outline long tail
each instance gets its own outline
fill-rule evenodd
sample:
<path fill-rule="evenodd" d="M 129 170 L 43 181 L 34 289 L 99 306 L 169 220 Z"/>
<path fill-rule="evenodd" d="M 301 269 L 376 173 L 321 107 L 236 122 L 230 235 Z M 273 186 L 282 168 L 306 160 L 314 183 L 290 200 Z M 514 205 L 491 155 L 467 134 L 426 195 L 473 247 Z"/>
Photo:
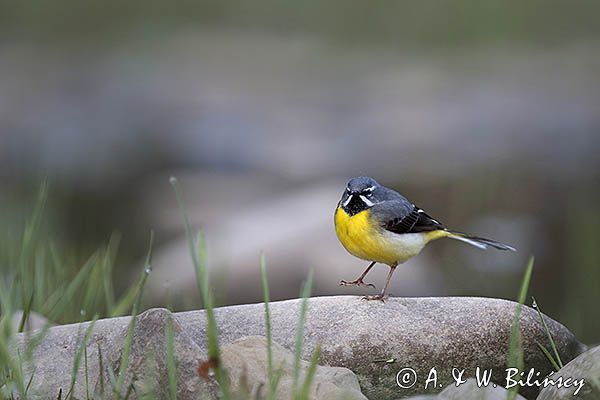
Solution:
<path fill-rule="evenodd" d="M 463 233 L 449 231 L 449 235 L 447 237 L 467 243 L 472 245 L 481 249 L 486 249 L 490 247 L 501 250 L 505 250 L 516 251 L 514 247 L 493 240 L 475 236 L 468 235 Z"/>

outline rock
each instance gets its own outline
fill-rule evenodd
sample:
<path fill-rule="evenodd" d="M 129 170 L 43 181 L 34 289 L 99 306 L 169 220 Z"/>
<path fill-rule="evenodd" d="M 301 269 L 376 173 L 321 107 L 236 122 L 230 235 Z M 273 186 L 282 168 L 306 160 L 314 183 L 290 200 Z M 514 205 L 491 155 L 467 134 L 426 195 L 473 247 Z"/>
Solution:
<path fill-rule="evenodd" d="M 493 370 L 495 381 L 503 385 L 510 332 L 516 303 L 510 301 L 484 298 L 391 298 L 386 303 L 362 301 L 360 297 L 341 296 L 312 298 L 309 302 L 309 309 L 305 331 L 305 346 L 303 358 L 308 359 L 319 342 L 322 349 L 322 363 L 349 368 L 358 376 L 362 391 L 369 399 L 393 399 L 403 396 L 438 391 L 439 389 L 424 390 L 424 383 L 431 368 L 436 366 L 442 387 L 453 382 L 451 372 L 453 367 L 465 369 L 465 378 L 473 377 L 476 367 Z M 264 305 L 258 304 L 219 308 L 216 312 L 222 342 L 228 343 L 247 335 L 264 335 Z M 549 346 L 544 329 L 535 310 L 524 306 L 521 318 L 525 366 L 545 374 L 551 372 L 551 366 L 535 342 Z M 300 301 L 290 300 L 271 304 L 272 330 L 273 339 L 288 349 L 293 349 Z M 585 349 L 567 328 L 547 317 L 546 322 L 564 360 L 571 360 Z M 204 331 L 202 310 L 180 313 L 182 326 L 204 348 Z M 400 389 L 396 382 L 396 374 L 404 367 L 414 368 L 419 378 L 418 384 L 409 389 Z M 529 388 L 523 392 L 527 398 L 534 398 L 538 388 Z M 396 359 L 391 364 L 374 361 Z"/>
<path fill-rule="evenodd" d="M 24 326 L 24 331 L 31 331 L 41 329 L 47 326 L 53 326 L 56 325 L 47 320 L 44 316 L 33 311 L 31 311 L 28 316 L 28 318 Z M 14 312 L 12 319 L 12 326 L 14 333 L 18 332 L 21 321 L 23 314 L 23 310 L 18 310 Z"/>
<path fill-rule="evenodd" d="M 438 400 L 457 400 L 474 399 L 497 400 L 507 400 L 509 391 L 500 385 L 495 387 L 491 384 L 487 386 L 478 387 L 476 379 L 472 378 L 458 386 L 452 384 L 445 388 L 437 397 Z M 519 395 L 516 395 L 515 400 L 525 400 L 525 398 Z"/>
<path fill-rule="evenodd" d="M 87 398 L 87 393 L 95 393 L 101 398 L 113 398 L 109 369 L 117 378 L 121 372 L 125 373 L 121 392 L 124 396 L 129 388 L 134 388 L 138 397 L 146 393 L 151 393 L 160 398 L 166 398 L 168 387 L 167 373 L 166 326 L 167 321 L 172 322 L 175 361 L 177 366 L 177 399 L 197 398 L 197 393 L 201 392 L 216 399 L 217 388 L 216 382 L 201 379 L 196 372 L 201 361 L 206 358 L 206 353 L 191 340 L 172 313 L 164 309 L 151 309 L 139 315 L 134 330 L 127 370 L 123 372 L 120 364 L 124 346 L 128 333 L 130 317 L 116 318 L 97 321 L 87 346 L 87 375 L 84 366 L 84 360 L 81 361 L 73 391 L 74 398 Z M 69 392 L 75 355 L 81 346 L 84 335 L 90 323 L 83 323 L 56 327 L 49 330 L 46 337 L 33 353 L 34 365 L 29 364 L 24 375 L 29 376 L 34 372 L 27 398 L 56 398 L 58 393 L 62 391 L 63 396 Z M 21 336 L 20 341 L 23 349 L 25 337 Z"/>
<path fill-rule="evenodd" d="M 235 390 L 240 392 L 240 382 L 245 382 L 248 386 L 249 393 L 259 393 L 264 396 L 267 392 L 268 379 L 267 374 L 267 343 L 264 337 L 252 336 L 222 347 L 222 362 L 228 373 Z M 345 368 L 318 366 L 315 375 L 309 399 L 320 400 L 338 399 L 353 400 L 366 400 L 365 396 L 361 393 L 358 381 L 353 372 Z M 282 368 L 282 373 L 277 392 L 277 399 L 293 399 L 293 376 L 294 354 L 277 343 L 272 343 L 272 351 L 274 368 Z M 304 380 L 309 363 L 303 360 L 301 364 L 300 383 Z"/>
<path fill-rule="evenodd" d="M 145 394 L 160 398 L 168 398 L 168 372 L 166 343 L 168 322 L 172 323 L 175 360 L 177 367 L 177 399 L 195 399 L 201 394 L 217 400 L 218 386 L 212 377 L 207 380 L 198 375 L 198 366 L 206 360 L 206 353 L 197 346 L 185 332 L 175 316 L 166 309 L 151 309 L 139 315 L 135 326 L 130 353 L 121 391 L 123 395 L 131 388 L 134 395 L 129 398 L 142 398 Z M 267 380 L 266 339 L 261 337 L 250 337 L 222 347 L 221 361 L 230 378 L 235 393 L 241 391 L 241 381 L 249 385 L 251 394 L 262 388 Z M 129 325 L 121 324 L 119 332 L 112 332 L 110 336 L 96 336 L 88 345 L 88 364 L 87 377 L 91 393 L 95 393 L 101 398 L 112 398 L 111 373 L 118 377 L 122 369 L 121 362 L 124 344 L 128 335 Z M 347 368 L 319 366 L 316 371 L 310 398 L 315 400 L 337 398 L 367 400 L 362 394 L 356 376 Z M 71 374 L 54 375 L 42 373 L 38 377 L 34 375 L 29 395 L 42 398 L 61 391 L 64 395 L 69 389 Z M 278 389 L 278 398 L 292 398 L 294 354 L 273 342 L 273 355 L 274 365 L 283 367 L 283 372 Z M 75 398 L 86 398 L 85 373 L 80 369 L 73 393 Z M 60 360 L 63 370 L 70 370 L 73 360 L 73 354 Z M 300 380 L 304 378 L 309 363 L 302 360 Z M 38 370 L 50 359 L 38 359 Z M 78 328 L 80 338 L 87 327 Z M 73 349 L 78 345 L 65 347 Z"/>
<path fill-rule="evenodd" d="M 165 309 L 151 309 L 139 315 L 135 327 L 128 365 L 122 391 L 123 395 L 130 386 L 134 387 L 138 398 L 143 398 L 143 394 L 147 393 L 159 398 L 168 398 L 168 390 L 169 386 L 167 356 L 167 323 L 171 323 L 173 330 L 174 357 L 176 365 L 177 383 L 177 399 L 196 399 L 200 392 L 216 400 L 219 387 L 213 379 L 207 380 L 199 376 L 197 370 L 199 366 L 206 358 L 206 353 L 196 345 L 186 333 L 172 313 Z M 108 349 L 104 366 L 110 366 L 116 375 L 121 372 L 122 346 L 115 346 Z M 98 379 L 94 389 L 95 393 L 106 394 L 106 388 L 111 388 L 108 367 L 102 372 L 103 379 Z M 117 342 L 125 343 L 128 332 L 128 326 L 122 329 L 117 338 Z"/>
<path fill-rule="evenodd" d="M 63 325 L 54 327 L 45 332 L 39 331 L 17 334 L 17 347 L 22 354 L 31 347 L 30 343 L 35 342 L 39 339 L 38 335 L 44 335 L 37 346 L 33 347 L 31 360 L 24 360 L 24 375 L 27 379 L 33 376 L 28 392 L 28 399 L 40 399 L 57 398 L 60 391 L 65 395 L 69 390 L 75 356 L 79 348 L 85 333 L 89 326 L 89 322 L 78 324 Z M 126 317 L 101 320 L 97 321 L 87 346 L 88 372 L 88 377 L 92 388 L 100 375 L 100 363 L 99 350 L 103 356 L 103 363 L 110 349 L 120 349 L 122 345 L 121 331 L 126 328 L 130 318 Z M 78 371 L 74 393 L 75 398 L 85 398 L 85 371 L 82 362 Z"/>
<path fill-rule="evenodd" d="M 391 298 L 385 303 L 364 301 L 356 296 L 311 298 L 305 327 L 303 359 L 308 360 L 319 343 L 322 352 L 321 365 L 349 368 L 357 375 L 362 391 L 370 399 L 395 399 L 405 396 L 425 393 L 424 383 L 431 368 L 436 367 L 442 387 L 453 382 L 451 372 L 453 367 L 466 369 L 464 378 L 474 377 L 475 368 L 494 369 L 494 380 L 502 385 L 515 302 L 483 298 Z M 30 394 L 56 395 L 58 388 L 68 388 L 74 357 L 79 341 L 88 325 L 84 323 L 51 328 L 42 342 L 32 353 L 37 366 L 30 388 Z M 116 368 L 130 318 L 124 317 L 97 321 L 88 345 L 88 380 L 96 385 L 99 379 L 98 352 L 100 347 L 105 364 Z M 222 346 L 248 336 L 260 336 L 265 334 L 263 303 L 214 309 Z M 204 311 L 175 313 L 177 359 L 192 368 L 195 360 L 206 358 L 206 316 Z M 546 335 L 536 311 L 524 306 L 521 318 L 525 366 L 545 374 L 550 372 L 551 367 L 535 342 L 548 346 Z M 155 367 L 164 369 L 163 347 L 165 311 L 150 310 L 140 316 L 132 354 L 135 360 L 149 347 L 159 355 Z M 288 350 L 293 350 L 301 300 L 295 300 L 271 303 L 272 339 Z M 570 361 L 582 352 L 584 348 L 564 326 L 546 316 L 546 322 L 564 362 Z M 396 382 L 396 374 L 404 367 L 414 368 L 419 382 L 410 389 L 400 389 Z M 80 366 L 75 393 L 81 396 L 84 373 Z M 17 341 L 21 349 L 25 348 L 28 336 L 20 334 Z M 526 398 L 534 398 L 537 393 L 536 387 L 523 392 Z M 31 364 L 26 370 L 26 377 L 34 368 Z M 377 362 L 395 358 L 395 363 Z M 136 372 L 136 363 L 129 365 Z M 439 388 L 426 391 L 435 393 Z"/>
<path fill-rule="evenodd" d="M 475 378 L 470 378 L 460 385 L 451 384 L 444 389 L 443 391 L 436 395 L 419 395 L 406 398 L 404 400 L 469 400 L 474 399 L 497 400 L 506 400 L 509 392 L 504 388 L 500 386 L 493 387 L 492 385 L 479 387 Z M 525 400 L 523 397 L 517 394 L 514 400 Z"/>
<path fill-rule="evenodd" d="M 565 399 L 594 400 L 600 398 L 600 345 L 587 351 L 568 363 L 550 378 L 555 381 L 561 378 L 565 384 L 568 378 L 572 378 L 569 387 L 548 386 L 542 389 L 537 400 L 561 400 Z M 576 380 L 579 382 L 583 379 L 584 381 L 583 387 L 578 392 L 574 397 L 574 392 L 578 388 Z"/>

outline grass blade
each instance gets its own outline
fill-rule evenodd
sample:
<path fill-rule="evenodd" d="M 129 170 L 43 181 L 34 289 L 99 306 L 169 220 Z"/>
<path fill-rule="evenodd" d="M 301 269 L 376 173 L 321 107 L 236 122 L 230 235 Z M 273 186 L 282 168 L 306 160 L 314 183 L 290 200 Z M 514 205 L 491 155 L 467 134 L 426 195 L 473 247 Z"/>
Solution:
<path fill-rule="evenodd" d="M 136 300 L 134 303 L 132 308 L 131 319 L 128 327 L 128 331 L 124 346 L 119 369 L 119 375 L 113 388 L 113 392 L 121 399 L 121 393 L 127 371 L 130 353 L 133 342 L 133 337 L 135 330 L 136 319 L 141 303 L 144 288 L 151 270 L 154 234 L 151 230 L 149 248 L 145 263 L 144 268 L 137 286 L 137 291 Z"/>
<path fill-rule="evenodd" d="M 100 390 L 99 394 L 100 398 L 104 398 L 104 370 L 103 363 L 102 350 L 99 343 L 97 342 L 96 341 L 98 351 L 98 355 L 99 375 L 99 379 L 98 381 L 100 386 Z"/>
<path fill-rule="evenodd" d="M 537 341 L 535 343 L 540 349 L 553 366 L 553 369 L 554 367 L 555 371 L 558 371 L 560 368 L 553 356 L 550 353 L 547 349 L 545 349 L 547 348 Z"/>
<path fill-rule="evenodd" d="M 90 396 L 89 387 L 89 376 L 88 359 L 87 346 L 85 346 L 84 349 L 84 364 L 85 384 L 86 396 L 86 400 L 89 400 Z M 94 324 L 97 319 L 97 316 L 95 316 L 94 320 Z"/>
<path fill-rule="evenodd" d="M 313 269 L 311 269 L 302 290 L 301 294 L 302 298 L 299 318 L 296 333 L 293 373 L 293 393 L 297 392 L 300 369 L 302 350 L 303 346 L 304 330 L 308 305 L 308 299 L 312 290 L 313 274 Z"/>
<path fill-rule="evenodd" d="M 302 388 L 300 392 L 297 396 L 297 400 L 309 400 L 310 391 L 314 378 L 320 357 L 321 353 L 321 349 L 320 346 L 317 346 L 311 357 L 311 358 L 307 372 Z"/>
<path fill-rule="evenodd" d="M 548 338 L 555 357 L 555 359 L 551 357 L 549 359 L 556 367 L 556 372 L 563 367 L 563 363 L 558 352 L 556 345 L 551 334 L 544 318 L 543 317 L 541 310 L 534 296 L 532 296 L 533 303 L 533 307 L 537 312 L 540 319 L 543 325 L 546 334 Z"/>
<path fill-rule="evenodd" d="M 112 281 L 114 267 L 116 254 L 120 243 L 120 235 L 112 233 L 106 250 L 106 254 L 103 260 L 102 269 L 102 278 L 105 302 L 106 310 L 109 312 L 115 308 L 115 297 L 114 293 L 113 280 Z"/>
<path fill-rule="evenodd" d="M 169 400 L 177 400 L 177 371 L 175 359 L 174 339 L 173 324 L 172 317 L 168 317 L 166 325 L 166 339 L 167 361 L 167 368 L 169 391 Z"/>
<path fill-rule="evenodd" d="M 48 312 L 49 319 L 53 321 L 59 321 L 60 316 L 64 315 L 64 311 L 68 304 L 70 304 L 78 290 L 86 283 L 86 279 L 97 261 L 98 253 L 94 253 L 88 260 L 62 293 Z"/>
<path fill-rule="evenodd" d="M 264 253 L 260 256 L 261 281 L 262 280 L 263 295 L 265 307 L 265 325 L 267 345 L 267 375 L 269 379 L 269 383 L 267 395 L 267 399 L 274 399 L 276 395 L 276 391 L 279 380 L 273 369 L 272 338 L 272 333 L 270 313 L 270 295 L 266 272 L 266 259 Z M 282 373 L 280 369 L 279 378 Z"/>
<path fill-rule="evenodd" d="M 73 364 L 70 386 L 68 391 L 65 397 L 66 399 L 73 398 L 73 389 L 74 389 L 80 364 L 81 364 L 81 359 L 86 348 L 87 348 L 87 344 L 92 333 L 96 322 L 98 318 L 97 314 L 87 328 L 83 337 L 75 353 Z M 87 360 L 85 362 L 87 365 Z"/>
<path fill-rule="evenodd" d="M 534 262 L 534 257 L 531 257 L 527 265 L 522 281 L 519 293 L 518 302 L 515 311 L 511 331 L 507 361 L 507 367 L 512 368 L 516 368 L 520 371 L 523 371 L 524 365 L 522 344 L 522 340 L 520 330 L 520 318 L 523 305 L 527 295 L 532 274 Z M 518 392 L 518 387 L 516 386 L 509 390 L 508 400 L 514 400 Z"/>
<path fill-rule="evenodd" d="M 208 363 L 215 366 L 214 370 L 217 381 L 220 387 L 223 399 L 230 399 L 229 385 L 221 365 L 217 326 L 213 308 L 212 295 L 209 289 L 209 279 L 207 270 L 206 249 L 202 234 L 199 233 L 195 241 L 192 232 L 191 226 L 184 202 L 182 193 L 175 177 L 171 177 L 170 182 L 175 192 L 177 201 L 184 223 L 190 254 L 195 270 L 197 285 L 201 296 L 207 319 L 207 349 L 209 358 Z"/>
<path fill-rule="evenodd" d="M 22 314 L 18 329 L 18 332 L 21 333 L 24 331 L 25 325 L 29 317 L 29 316 L 34 299 L 34 292 L 32 292 L 29 300 Z"/>

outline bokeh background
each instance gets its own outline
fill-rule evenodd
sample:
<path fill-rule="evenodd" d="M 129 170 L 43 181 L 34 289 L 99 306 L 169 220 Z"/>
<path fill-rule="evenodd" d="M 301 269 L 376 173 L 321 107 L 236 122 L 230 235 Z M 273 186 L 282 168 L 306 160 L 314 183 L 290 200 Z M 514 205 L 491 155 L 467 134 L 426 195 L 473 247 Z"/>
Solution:
<path fill-rule="evenodd" d="M 82 261 L 107 241 L 119 242 L 114 280 L 118 292 L 131 285 L 141 268 L 151 228 L 156 232 L 154 267 L 146 291 L 145 306 L 170 304 L 178 310 L 198 307 L 194 275 L 185 242 L 183 224 L 168 177 L 177 175 L 194 225 L 202 228 L 206 236 L 212 283 L 220 305 L 261 301 L 259 255 L 266 254 L 272 296 L 275 300 L 296 297 L 310 267 L 315 269 L 315 295 L 366 292 L 337 286 L 338 280 L 355 278 L 366 265 L 345 252 L 334 236 L 333 211 L 349 177 L 367 174 L 398 190 L 452 228 L 508 242 L 520 250 L 516 253 L 486 252 L 452 241 L 439 241 L 397 270 L 391 292 L 399 296 L 469 295 L 515 298 L 528 256 L 537 257 L 531 289 L 543 311 L 567 325 L 583 342 L 600 341 L 600 187 L 600 2 L 575 1 L 330 2 L 156 1 L 122 1 L 85 2 L 60 0 L 52 2 L 14 1 L 0 2 L 0 226 L 4 239 L 16 234 L 31 211 L 39 184 L 46 176 L 51 184 L 43 236 L 70 259 Z M 380 265 L 367 279 L 381 287 L 388 269 Z"/>

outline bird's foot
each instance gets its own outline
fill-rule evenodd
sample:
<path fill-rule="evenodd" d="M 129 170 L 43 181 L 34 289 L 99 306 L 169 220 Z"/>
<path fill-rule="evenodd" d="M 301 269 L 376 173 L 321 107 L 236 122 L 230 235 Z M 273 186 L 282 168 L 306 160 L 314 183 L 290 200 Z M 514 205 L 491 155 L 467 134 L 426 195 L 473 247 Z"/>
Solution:
<path fill-rule="evenodd" d="M 385 302 L 389 296 L 386 294 L 379 294 L 377 295 L 367 295 L 362 297 L 362 300 L 370 301 L 374 300 L 378 300 L 382 302 Z"/>
<path fill-rule="evenodd" d="M 369 283 L 365 283 L 362 279 L 358 279 L 354 281 L 346 281 L 344 280 L 340 281 L 339 286 L 350 286 L 367 287 L 371 287 L 376 288 L 374 284 Z"/>

